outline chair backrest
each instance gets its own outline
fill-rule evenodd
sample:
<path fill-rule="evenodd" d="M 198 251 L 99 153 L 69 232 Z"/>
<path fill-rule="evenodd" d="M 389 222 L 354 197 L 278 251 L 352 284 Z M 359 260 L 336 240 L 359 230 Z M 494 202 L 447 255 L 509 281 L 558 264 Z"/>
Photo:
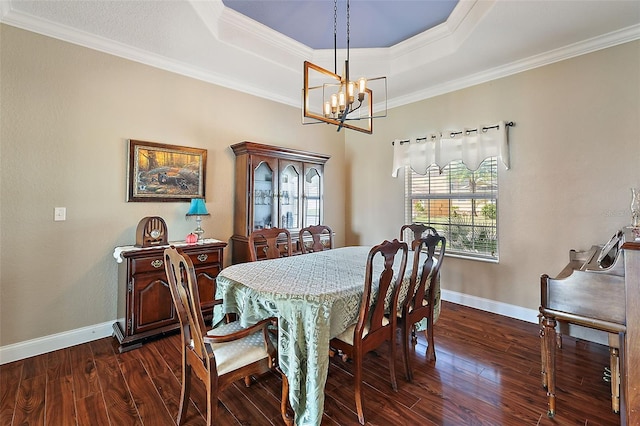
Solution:
<path fill-rule="evenodd" d="M 437 234 L 433 235 L 428 235 L 415 241 L 412 248 L 414 252 L 413 265 L 409 288 L 407 294 L 407 298 L 403 306 L 402 316 L 406 317 L 407 313 L 416 311 L 423 306 L 423 301 L 428 290 L 433 288 L 433 284 L 437 278 L 444 259 L 446 248 L 446 238 Z M 426 252 L 427 257 L 420 266 L 420 260 L 422 252 Z M 434 259 L 435 253 L 439 246 L 437 259 Z M 433 291 L 429 295 L 433 297 Z M 431 306 L 434 302 L 430 300 Z M 419 279 L 417 274 L 420 273 Z"/>
<path fill-rule="evenodd" d="M 250 255 L 250 261 L 254 261 L 268 259 L 272 259 L 292 255 L 291 238 L 290 232 L 286 229 L 282 228 L 264 228 L 266 229 L 255 230 L 250 234 L 248 243 Z"/>
<path fill-rule="evenodd" d="M 326 225 L 313 225 L 301 229 L 299 232 L 299 242 L 302 253 L 304 254 L 333 248 L 333 233 L 331 228 Z M 304 238 L 307 233 L 312 237 L 312 241 L 310 245 L 305 244 Z M 325 238 L 328 236 L 329 247 L 325 246 L 322 241 L 324 236 Z"/>
<path fill-rule="evenodd" d="M 406 267 L 408 252 L 408 245 L 395 239 L 391 242 L 387 241 L 375 246 L 370 250 L 367 260 L 363 297 L 362 297 L 358 320 L 354 334 L 354 341 L 362 339 L 365 326 L 369 328 L 366 338 L 375 339 L 376 332 L 384 328 L 385 324 L 395 330 L 396 324 L 396 319 L 394 315 L 390 315 L 390 324 L 385 320 L 386 297 L 391 287 L 393 292 L 391 303 L 388 307 L 391 312 L 397 312 L 399 290 L 403 280 Z M 374 290 L 374 263 L 381 261 L 375 257 L 379 254 L 382 256 L 383 268 L 378 279 L 378 288 Z M 394 271 L 394 263 L 399 253 L 401 257 L 399 268 Z"/>
<path fill-rule="evenodd" d="M 186 350 L 197 357 L 208 372 L 216 364 L 213 360 L 213 354 L 209 346 L 205 345 L 204 337 L 208 332 L 202 315 L 195 271 L 192 260 L 180 250 L 172 246 L 164 250 L 165 269 L 169 282 L 169 286 L 180 324 L 181 330 L 183 350 Z M 194 356 L 189 356 L 192 360 Z"/>
<path fill-rule="evenodd" d="M 413 223 L 411 224 L 406 224 L 401 227 L 400 234 L 400 241 L 405 241 L 405 230 L 410 230 L 413 234 L 413 238 L 410 245 L 412 250 L 415 244 L 417 244 L 418 240 L 423 237 L 426 232 L 429 235 L 438 235 L 436 229 L 428 225 L 421 223 Z"/>

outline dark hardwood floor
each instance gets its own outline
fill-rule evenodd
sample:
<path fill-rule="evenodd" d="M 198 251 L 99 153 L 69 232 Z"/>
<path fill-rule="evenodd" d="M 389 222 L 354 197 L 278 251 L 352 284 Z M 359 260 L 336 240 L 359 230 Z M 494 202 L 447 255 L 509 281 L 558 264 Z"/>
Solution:
<path fill-rule="evenodd" d="M 414 383 L 405 382 L 401 359 L 396 363 L 399 390 L 396 394 L 390 389 L 385 351 L 368 355 L 365 364 L 365 415 L 368 425 L 617 425 L 621 419 L 611 411 L 610 388 L 602 379 L 604 366 L 608 364 L 608 348 L 565 336 L 557 361 L 558 373 L 557 416 L 550 420 L 546 414 L 546 395 L 541 386 L 538 326 L 445 302 L 442 314 L 435 327 L 437 362 L 433 364 L 425 361 L 425 338 L 421 335 L 416 347 Z M 118 355 L 111 337 L 0 366 L 0 425 L 92 425 L 175 425 L 180 386 L 180 360 L 177 334 L 146 343 L 141 349 Z M 279 405 L 280 377 L 271 373 L 257 379 L 248 389 L 239 381 L 222 393 L 218 425 L 280 425 Z M 333 358 L 327 383 L 323 425 L 358 425 L 353 398 L 352 365 Z M 203 386 L 195 382 L 187 425 L 203 425 L 205 421 L 200 413 L 205 399 Z"/>

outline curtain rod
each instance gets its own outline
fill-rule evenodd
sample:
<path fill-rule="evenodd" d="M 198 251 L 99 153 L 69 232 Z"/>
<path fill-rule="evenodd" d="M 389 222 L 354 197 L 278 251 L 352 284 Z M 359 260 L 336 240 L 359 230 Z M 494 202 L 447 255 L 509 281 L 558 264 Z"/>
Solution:
<path fill-rule="evenodd" d="M 500 125 L 494 125 L 496 126 L 483 127 L 480 129 L 484 132 L 491 129 L 498 129 Z M 457 132 L 450 132 L 450 138 L 455 136 L 463 133 L 463 131 L 459 131 Z M 508 127 L 512 127 L 516 124 L 512 121 L 504 123 Z M 472 132 L 478 132 L 478 128 L 474 129 L 470 129 L 466 130 L 467 135 Z M 408 138 L 407 140 L 400 140 L 399 143 L 400 145 L 411 142 Z M 424 137 L 416 138 L 416 141 L 425 140 L 429 138 L 426 136 Z M 434 139 L 437 137 L 433 134 L 430 139 Z M 391 144 L 394 145 L 396 141 L 392 141 Z"/>

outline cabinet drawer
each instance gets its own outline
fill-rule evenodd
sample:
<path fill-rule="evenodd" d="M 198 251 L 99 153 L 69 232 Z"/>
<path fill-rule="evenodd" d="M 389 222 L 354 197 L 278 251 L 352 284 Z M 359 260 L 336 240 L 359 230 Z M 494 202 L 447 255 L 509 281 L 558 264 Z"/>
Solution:
<path fill-rule="evenodd" d="M 201 250 L 195 250 L 186 252 L 190 258 L 195 268 L 199 268 L 201 266 L 220 263 L 220 250 L 203 249 Z"/>
<path fill-rule="evenodd" d="M 164 265 L 163 254 L 161 253 L 154 256 L 149 256 L 136 258 L 131 260 L 131 273 L 135 274 L 147 272 L 156 272 L 160 271 L 164 272 Z"/>

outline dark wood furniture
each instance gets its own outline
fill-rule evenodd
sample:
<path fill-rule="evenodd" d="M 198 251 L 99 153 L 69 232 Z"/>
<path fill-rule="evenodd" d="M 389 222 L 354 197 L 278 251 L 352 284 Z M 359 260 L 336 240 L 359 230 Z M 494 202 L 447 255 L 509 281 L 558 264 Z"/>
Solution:
<path fill-rule="evenodd" d="M 575 324 L 609 333 L 610 361 L 612 377 L 612 407 L 614 411 L 620 410 L 621 425 L 634 425 L 640 423 L 640 389 L 637 385 L 640 381 L 640 310 L 636 309 L 640 301 L 640 236 L 628 228 L 617 234 L 617 240 L 602 247 L 595 246 L 584 256 L 572 251 L 569 263 L 555 279 L 545 274 L 541 276 L 541 326 L 542 384 L 547 389 L 548 401 L 548 416 L 553 417 L 556 413 L 556 385 L 555 381 L 556 351 L 559 341 L 556 328 L 559 323 Z"/>
<path fill-rule="evenodd" d="M 413 372 L 411 366 L 410 345 L 417 343 L 417 337 L 415 333 L 415 324 L 426 317 L 427 323 L 427 328 L 424 333 L 428 343 L 427 350 L 427 361 L 436 361 L 434 334 L 434 322 L 435 288 L 441 266 L 443 262 L 446 248 L 446 238 L 439 235 L 429 235 L 418 240 L 412 248 L 414 252 L 413 265 L 407 299 L 399 312 L 398 324 L 402 330 L 405 372 L 408 382 L 413 380 Z M 426 257 L 420 266 L 422 250 L 426 248 Z M 434 259 L 435 252 L 438 247 L 438 257 Z"/>
<path fill-rule="evenodd" d="M 436 229 L 428 225 L 421 223 L 413 223 L 411 224 L 406 224 L 401 227 L 400 234 L 400 241 L 405 241 L 405 234 L 407 234 L 410 230 L 412 234 L 412 239 L 409 245 L 413 250 L 413 244 L 418 244 L 420 239 L 426 235 L 423 234 L 428 233 L 428 235 L 438 235 Z"/>
<path fill-rule="evenodd" d="M 299 232 L 299 239 L 298 239 L 300 248 L 303 254 L 330 249 L 333 249 L 333 231 L 328 225 L 313 225 L 303 228 Z M 309 239 L 310 237 L 310 241 L 306 241 Z"/>
<path fill-rule="evenodd" d="M 192 373 L 205 384 L 206 408 L 206 426 L 212 425 L 217 417 L 218 401 L 220 392 L 241 378 L 245 378 L 245 385 L 249 387 L 251 375 L 263 375 L 276 367 L 276 350 L 269 335 L 268 327 L 273 320 L 269 318 L 243 329 L 238 322 L 229 323 L 211 330 L 206 327 L 202 314 L 196 272 L 190 257 L 174 246 L 164 250 L 164 264 L 171 294 L 180 324 L 182 361 L 181 392 L 176 424 L 181 425 L 185 422 L 190 401 L 191 379 Z M 293 422 L 286 412 L 288 393 L 287 376 L 282 375 L 281 415 L 286 424 L 291 425 Z"/>
<path fill-rule="evenodd" d="M 232 239 L 232 263 L 249 262 L 248 237 L 255 230 L 274 227 L 287 229 L 291 232 L 294 245 L 293 250 L 294 254 L 301 252 L 297 242 L 299 229 L 311 225 L 317 225 L 323 222 L 324 165 L 330 157 L 326 155 L 298 150 L 267 145 L 251 142 L 243 142 L 231 146 L 236 157 L 235 173 L 234 232 Z"/>
<path fill-rule="evenodd" d="M 120 345 L 119 349 L 121 352 L 139 347 L 144 340 L 171 331 L 178 330 L 179 324 L 173 304 L 164 268 L 163 252 L 167 245 L 151 248 L 122 248 L 122 261 L 118 269 L 118 299 L 117 306 L 118 320 L 113 324 L 114 334 Z M 213 315 L 215 280 L 223 265 L 223 250 L 227 243 L 213 240 L 203 243 L 182 246 L 185 254 L 189 256 L 195 265 L 202 310 L 205 319 L 210 320 Z"/>
<path fill-rule="evenodd" d="M 408 248 L 406 243 L 395 240 L 391 242 L 387 241 L 373 247 L 370 251 L 367 260 L 364 287 L 357 323 L 349 327 L 345 331 L 335 338 L 331 339 L 330 346 L 353 360 L 354 368 L 354 380 L 356 408 L 360 424 L 365 424 L 362 390 L 362 367 L 364 355 L 376 349 L 386 341 L 389 345 L 389 367 L 392 390 L 397 391 L 397 383 L 395 373 L 396 343 L 396 315 L 391 315 L 389 319 L 385 315 L 385 301 L 390 286 L 394 289 L 392 301 L 388 308 L 392 312 L 396 312 L 398 305 L 399 289 L 403 280 L 407 262 Z M 383 262 L 383 269 L 379 276 L 373 277 L 374 262 Z M 394 273 L 393 266 L 396 255 L 401 255 L 401 261 L 399 269 Z M 377 281 L 377 288 L 374 288 L 374 281 Z M 378 255 L 382 256 L 382 261 Z"/>
<path fill-rule="evenodd" d="M 273 259 L 292 255 L 292 241 L 290 233 L 287 229 L 277 228 L 270 228 L 253 231 L 249 237 L 249 241 L 250 261 L 255 261 L 267 259 Z"/>

